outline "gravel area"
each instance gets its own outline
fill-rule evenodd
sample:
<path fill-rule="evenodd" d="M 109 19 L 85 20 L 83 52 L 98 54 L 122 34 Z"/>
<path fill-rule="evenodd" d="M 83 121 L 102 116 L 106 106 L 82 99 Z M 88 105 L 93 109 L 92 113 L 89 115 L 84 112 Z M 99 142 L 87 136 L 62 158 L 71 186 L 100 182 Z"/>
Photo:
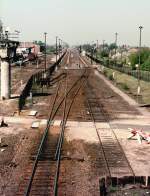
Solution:
<path fill-rule="evenodd" d="M 33 149 L 34 152 L 36 147 L 37 149 L 37 144 L 39 140 L 40 136 L 40 131 L 36 130 L 29 129 L 29 127 L 13 124 L 8 124 L 10 125 L 6 128 L 0 128 L 1 147 L 0 148 L 0 195 L 8 195 L 15 196 L 15 193 L 18 188 L 20 181 L 21 180 L 23 176 L 25 171 L 25 167 L 29 164 L 30 153 Z"/>

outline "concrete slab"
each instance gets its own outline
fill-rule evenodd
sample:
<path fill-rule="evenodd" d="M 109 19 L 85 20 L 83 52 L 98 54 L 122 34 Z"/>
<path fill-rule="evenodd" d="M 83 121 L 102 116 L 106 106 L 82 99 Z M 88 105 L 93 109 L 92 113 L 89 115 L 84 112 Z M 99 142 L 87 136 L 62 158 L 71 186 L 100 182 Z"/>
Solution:
<path fill-rule="evenodd" d="M 110 125 L 107 123 L 95 123 L 96 127 L 98 128 L 102 128 L 106 129 L 110 128 Z"/>
<path fill-rule="evenodd" d="M 147 119 L 142 120 L 144 119 L 137 119 L 139 120 L 135 119 L 130 120 L 132 119 L 124 119 L 126 120 L 123 119 L 121 120 L 116 120 L 110 121 L 110 124 L 114 125 L 115 124 L 121 124 L 128 125 L 126 124 L 133 125 L 137 125 L 150 126 L 150 122 L 149 119 L 145 120 Z"/>
<path fill-rule="evenodd" d="M 69 127 L 67 126 L 74 127 L 78 127 L 79 126 L 79 122 L 75 121 L 67 121 L 67 122 L 66 126 Z"/>
<path fill-rule="evenodd" d="M 60 126 L 61 124 L 61 120 L 55 120 L 53 124 L 53 126 Z"/>
<path fill-rule="evenodd" d="M 31 126 L 31 128 L 39 128 L 40 124 L 40 122 L 38 121 L 34 122 L 33 122 Z"/>
<path fill-rule="evenodd" d="M 94 127 L 94 123 L 92 122 L 79 122 L 78 126 L 81 127 L 92 127 L 90 128 Z"/>
<path fill-rule="evenodd" d="M 16 117 L 8 116 L 6 117 L 5 115 L 4 120 L 7 124 L 8 122 L 8 127 L 9 125 L 9 123 L 18 124 L 30 124 L 35 121 L 35 118 L 29 117 L 31 118 L 27 117 L 29 118 L 20 117 Z M 4 117 L 2 116 L 0 116 L 0 119 Z"/>
<path fill-rule="evenodd" d="M 28 116 L 36 116 L 37 112 L 38 111 L 30 111 L 28 114 Z"/>
<path fill-rule="evenodd" d="M 47 121 L 48 120 L 44 119 L 40 121 L 40 126 L 47 125 Z"/>

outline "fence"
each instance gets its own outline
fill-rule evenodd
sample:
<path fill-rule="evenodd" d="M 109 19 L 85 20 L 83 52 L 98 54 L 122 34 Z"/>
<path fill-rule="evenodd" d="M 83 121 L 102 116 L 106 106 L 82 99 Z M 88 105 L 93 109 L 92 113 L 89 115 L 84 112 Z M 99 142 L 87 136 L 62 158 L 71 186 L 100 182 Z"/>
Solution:
<path fill-rule="evenodd" d="M 139 76 L 140 80 L 141 80 L 150 82 L 150 72 L 148 71 L 142 71 L 141 69 L 139 73 L 137 70 L 133 70 L 129 67 L 117 66 L 118 65 L 107 64 L 103 64 L 105 63 L 101 60 L 97 59 L 96 58 L 91 56 L 92 55 L 87 54 L 87 57 L 91 58 L 91 59 L 97 63 L 99 63 L 106 67 L 113 69 L 114 69 L 121 72 L 132 76 L 136 78 L 138 78 Z"/>
<path fill-rule="evenodd" d="M 39 82 L 37 81 L 44 80 L 46 78 L 50 77 L 50 76 L 54 71 L 56 67 L 57 66 L 59 65 L 62 59 L 66 53 L 66 52 L 59 58 L 60 59 L 49 68 L 43 71 L 40 71 L 36 73 L 31 76 L 22 92 L 19 98 L 18 105 L 18 109 L 19 113 L 20 113 L 24 106 L 26 101 L 27 96 L 28 97 L 33 85 L 34 84 Z"/>

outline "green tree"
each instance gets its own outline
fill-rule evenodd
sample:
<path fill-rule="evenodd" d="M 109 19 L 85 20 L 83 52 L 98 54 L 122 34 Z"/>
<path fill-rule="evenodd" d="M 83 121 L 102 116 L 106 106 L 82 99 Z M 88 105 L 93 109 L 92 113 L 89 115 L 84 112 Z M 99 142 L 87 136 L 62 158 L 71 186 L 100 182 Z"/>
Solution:
<path fill-rule="evenodd" d="M 100 56 L 103 57 L 109 57 L 109 52 L 107 50 L 103 50 L 102 52 L 101 50 Z"/>
<path fill-rule="evenodd" d="M 142 70 L 149 71 L 150 71 L 150 55 L 145 62 L 141 65 Z"/>
<path fill-rule="evenodd" d="M 150 70 L 150 49 L 146 48 L 145 48 L 143 49 L 142 49 L 140 53 L 141 61 L 140 60 L 141 64 L 141 69 L 144 70 Z M 131 65 L 132 69 L 135 69 L 135 65 L 138 64 L 139 64 L 139 52 L 135 52 L 137 53 L 134 53 L 129 56 L 129 58 Z"/>
<path fill-rule="evenodd" d="M 113 50 L 118 48 L 117 47 L 116 43 L 113 43 L 108 46 L 109 50 Z"/>
<path fill-rule="evenodd" d="M 137 68 L 134 66 L 139 63 L 139 57 L 138 53 L 133 53 L 129 56 L 129 60 L 131 64 L 132 69 L 133 69 Z"/>

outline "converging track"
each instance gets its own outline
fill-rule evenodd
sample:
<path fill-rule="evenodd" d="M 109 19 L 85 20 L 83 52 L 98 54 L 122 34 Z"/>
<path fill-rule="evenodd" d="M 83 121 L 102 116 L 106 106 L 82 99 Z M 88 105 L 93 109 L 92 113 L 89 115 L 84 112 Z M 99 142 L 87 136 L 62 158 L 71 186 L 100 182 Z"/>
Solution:
<path fill-rule="evenodd" d="M 143 183 L 141 177 L 137 177 L 122 147 L 110 122 L 110 116 L 109 112 L 105 110 L 101 99 L 104 95 L 97 96 L 96 89 L 93 88 L 92 83 L 93 76 L 91 76 L 94 72 L 88 61 L 80 56 L 77 51 L 68 50 L 61 62 L 59 69 L 60 76 L 56 74 L 56 77 L 50 80 L 50 84 L 55 91 L 52 96 L 52 100 L 47 108 L 48 114 L 48 121 L 37 150 L 31 157 L 30 163 L 27 169 L 23 180 L 20 184 L 19 189 L 16 195 L 20 196 L 23 195 L 27 196 L 31 195 L 46 196 L 51 195 L 55 196 L 60 195 L 71 195 L 65 190 L 71 190 L 70 187 L 66 189 L 64 188 L 68 186 L 66 178 L 68 178 L 64 159 L 66 156 L 68 161 L 73 159 L 70 156 L 64 153 L 63 146 L 65 138 L 65 131 L 68 120 L 76 121 L 78 118 L 84 123 L 91 123 L 94 128 L 93 131 L 96 136 L 98 142 L 96 147 L 91 150 L 95 157 L 99 171 L 98 181 L 93 185 L 98 187 L 93 191 L 96 196 L 99 191 L 99 187 L 102 179 L 105 181 L 106 186 L 118 186 L 130 183 L 134 184 L 137 183 Z M 98 153 L 94 154 L 93 150 L 98 149 Z M 88 160 L 86 164 L 89 164 L 90 155 L 88 156 Z M 89 148 L 84 150 L 88 152 Z M 61 122 L 57 124 L 58 120 Z"/>
<path fill-rule="evenodd" d="M 61 151 L 63 142 L 65 126 L 71 109 L 73 103 L 81 88 L 85 83 L 87 75 L 86 70 L 83 70 L 78 79 L 74 83 L 70 88 L 67 82 L 67 72 L 66 70 L 65 86 L 64 95 L 61 97 L 58 96 L 58 93 L 61 87 L 61 83 L 59 82 L 53 102 L 47 125 L 40 143 L 36 156 L 33 157 L 34 160 L 27 171 L 27 174 L 24 180 L 23 184 L 21 184 L 17 195 L 57 195 L 58 191 L 59 181 L 59 172 L 61 160 Z M 58 111 L 61 107 L 63 108 L 61 124 L 56 138 L 52 137 L 51 132 L 52 124 Z"/>

